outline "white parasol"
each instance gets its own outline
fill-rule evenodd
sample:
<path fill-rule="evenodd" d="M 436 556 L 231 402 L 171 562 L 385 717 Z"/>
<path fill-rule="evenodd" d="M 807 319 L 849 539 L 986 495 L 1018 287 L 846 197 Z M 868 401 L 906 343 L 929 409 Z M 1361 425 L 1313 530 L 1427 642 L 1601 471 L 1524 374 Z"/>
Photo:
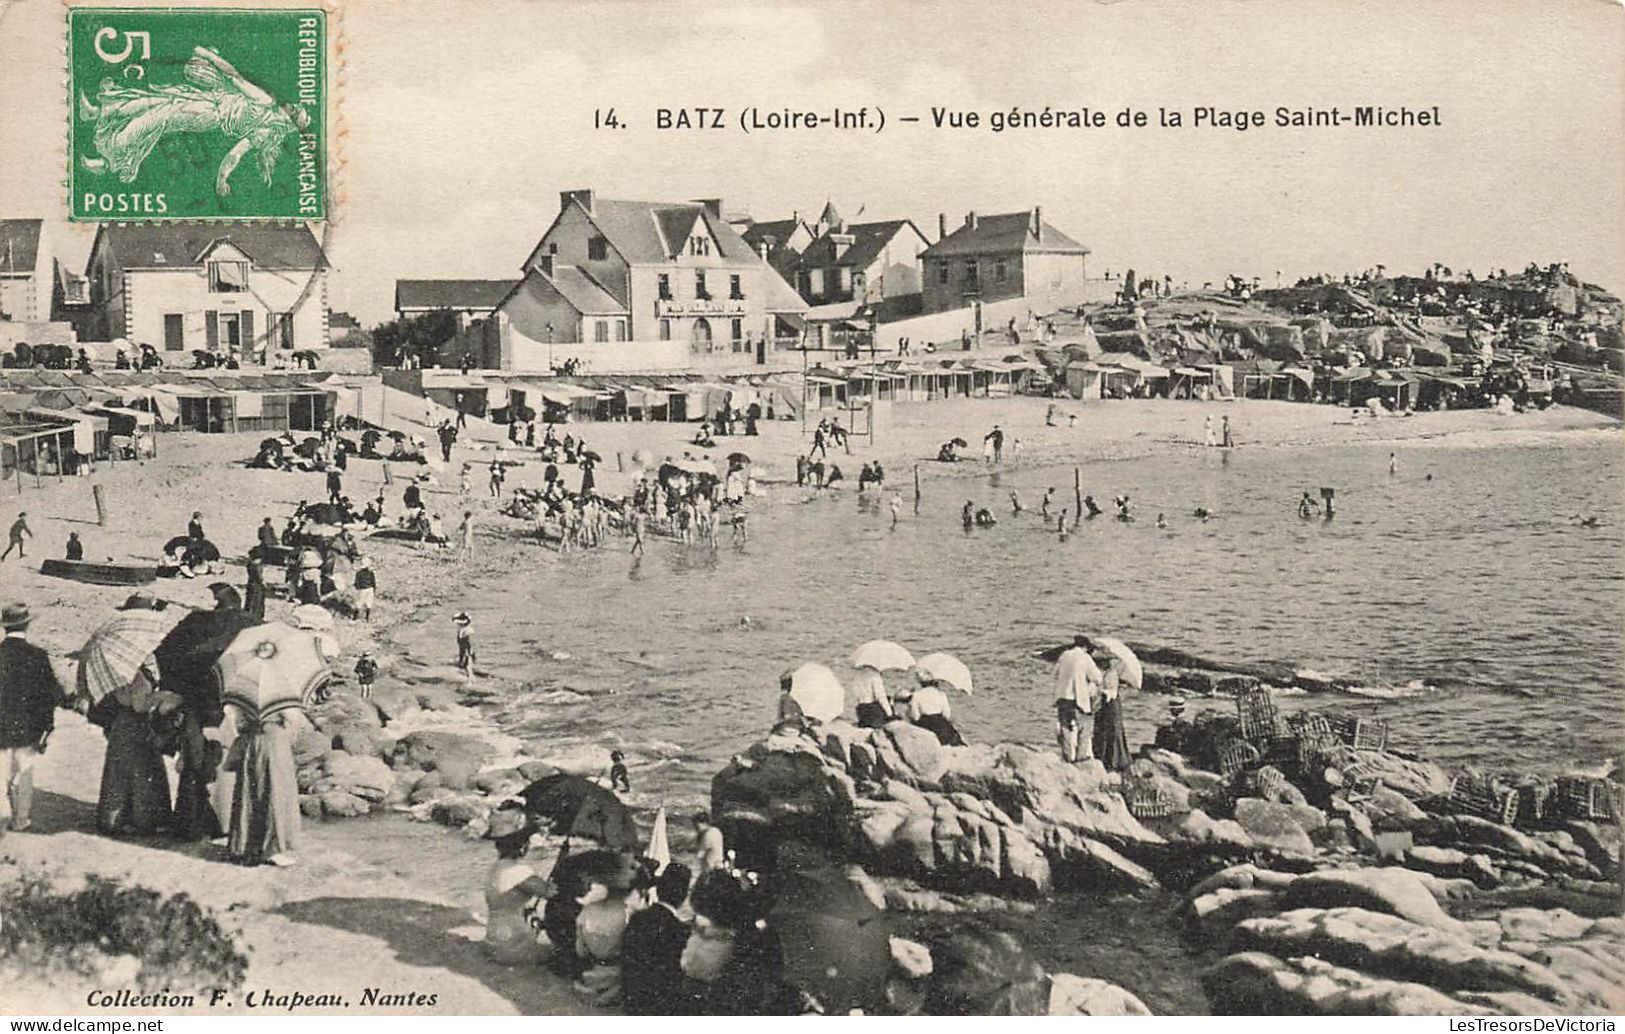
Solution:
<path fill-rule="evenodd" d="M 831 721 L 840 716 L 844 710 L 846 696 L 844 687 L 837 676 L 827 666 L 809 661 L 787 673 L 790 681 L 788 693 L 806 717 L 821 721 Z"/>
<path fill-rule="evenodd" d="M 854 649 L 849 659 L 850 664 L 855 667 L 871 667 L 879 671 L 894 670 L 905 670 L 915 666 L 915 659 L 910 652 L 895 642 L 877 639 L 865 642 Z"/>
<path fill-rule="evenodd" d="M 1137 690 L 1142 688 L 1143 673 L 1141 663 L 1132 650 L 1120 640 L 1107 637 L 1095 637 L 1091 640 L 1098 647 L 1108 652 L 1121 667 L 1121 678 Z"/>
<path fill-rule="evenodd" d="M 934 681 L 942 682 L 962 691 L 969 695 L 973 694 L 973 681 L 971 673 L 967 666 L 961 661 L 949 654 L 940 652 L 934 652 L 919 659 L 914 667 Z"/>

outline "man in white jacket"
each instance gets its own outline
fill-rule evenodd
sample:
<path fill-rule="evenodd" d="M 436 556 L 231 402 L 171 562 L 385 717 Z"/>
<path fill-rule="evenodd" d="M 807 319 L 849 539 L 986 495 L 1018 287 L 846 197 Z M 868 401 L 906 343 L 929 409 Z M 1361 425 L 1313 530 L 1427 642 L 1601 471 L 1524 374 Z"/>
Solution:
<path fill-rule="evenodd" d="M 1057 661 L 1055 697 L 1057 720 L 1057 738 L 1063 759 L 1069 762 L 1093 758 L 1092 733 L 1094 696 L 1103 683 L 1102 673 L 1089 652 L 1091 644 L 1088 637 L 1080 634 L 1074 637 L 1074 645 L 1062 653 Z"/>

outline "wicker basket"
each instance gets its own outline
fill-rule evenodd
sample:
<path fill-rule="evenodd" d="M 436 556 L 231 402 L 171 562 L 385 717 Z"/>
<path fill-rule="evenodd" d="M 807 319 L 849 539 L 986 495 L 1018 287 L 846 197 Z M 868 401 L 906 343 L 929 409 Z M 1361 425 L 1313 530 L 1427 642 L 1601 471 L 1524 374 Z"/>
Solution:
<path fill-rule="evenodd" d="M 1274 700 L 1266 688 L 1256 688 L 1237 696 L 1238 718 L 1242 736 L 1249 742 L 1264 745 L 1284 736 L 1287 730 L 1281 719 Z"/>
<path fill-rule="evenodd" d="M 1255 765 L 1261 760 L 1262 756 L 1258 748 L 1245 740 L 1234 739 L 1225 743 L 1219 748 L 1218 755 L 1221 774 L 1229 778 Z"/>
<path fill-rule="evenodd" d="M 1129 812 L 1137 819 L 1151 819 L 1167 817 L 1175 813 L 1176 808 L 1172 797 L 1159 785 L 1153 780 L 1135 780 L 1125 781 L 1123 788 L 1123 795 Z"/>
<path fill-rule="evenodd" d="M 1325 715 L 1324 719 L 1330 732 L 1341 742 L 1359 749 L 1374 750 L 1386 750 L 1389 733 L 1388 723 L 1383 719 L 1343 713 Z"/>
<path fill-rule="evenodd" d="M 1555 810 L 1564 817 L 1588 821 L 1614 821 L 1622 815 L 1621 787 L 1610 780 L 1581 777 L 1560 777 L 1555 788 Z"/>

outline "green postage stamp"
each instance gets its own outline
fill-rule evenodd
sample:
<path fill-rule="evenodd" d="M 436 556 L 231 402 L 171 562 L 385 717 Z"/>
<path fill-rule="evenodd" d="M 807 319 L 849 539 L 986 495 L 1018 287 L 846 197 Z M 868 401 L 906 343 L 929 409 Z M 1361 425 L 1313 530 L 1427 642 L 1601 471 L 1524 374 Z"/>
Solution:
<path fill-rule="evenodd" d="M 68 11 L 70 219 L 83 221 L 290 219 L 308 221 L 326 219 L 328 206 L 327 21 L 321 9 L 141 8 L 75 7 Z"/>

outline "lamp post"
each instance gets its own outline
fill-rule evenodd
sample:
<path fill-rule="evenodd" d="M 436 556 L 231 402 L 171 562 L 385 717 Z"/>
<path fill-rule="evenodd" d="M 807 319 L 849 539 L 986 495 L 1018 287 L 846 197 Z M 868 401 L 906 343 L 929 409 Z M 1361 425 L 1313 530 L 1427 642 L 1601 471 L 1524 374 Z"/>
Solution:
<path fill-rule="evenodd" d="M 553 359 L 554 354 L 553 351 L 554 326 L 550 321 L 545 327 L 549 352 L 549 369 L 550 373 L 555 371 Z"/>

